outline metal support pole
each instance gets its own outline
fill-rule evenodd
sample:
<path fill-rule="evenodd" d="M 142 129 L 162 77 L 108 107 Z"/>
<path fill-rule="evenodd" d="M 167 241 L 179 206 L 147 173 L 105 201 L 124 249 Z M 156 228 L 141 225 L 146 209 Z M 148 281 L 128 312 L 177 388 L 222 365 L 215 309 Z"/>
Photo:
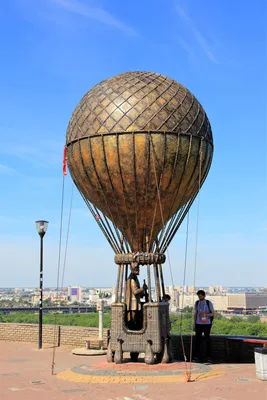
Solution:
<path fill-rule="evenodd" d="M 156 301 L 159 302 L 160 302 L 160 293 L 159 278 L 157 264 L 154 264 L 154 277 L 155 281 L 156 297 Z"/>
<path fill-rule="evenodd" d="M 125 276 L 124 291 L 124 301 L 126 304 L 127 290 L 127 286 L 128 270 L 128 264 L 125 264 Z"/>
<path fill-rule="evenodd" d="M 41 349 L 42 349 L 42 316 L 43 308 L 42 310 L 43 296 L 43 236 L 40 236 L 40 293 L 39 312 L 39 339 L 38 348 Z"/>
<path fill-rule="evenodd" d="M 101 309 L 99 312 L 99 339 L 103 339 L 103 312 Z"/>
<path fill-rule="evenodd" d="M 121 265 L 120 278 L 119 293 L 119 302 L 122 302 L 123 285 L 123 277 L 125 265 Z"/>
<path fill-rule="evenodd" d="M 118 302 L 119 294 L 119 287 L 120 281 L 121 269 L 121 265 L 118 265 L 117 279 L 116 284 L 115 300 L 115 304 L 116 303 Z"/>
<path fill-rule="evenodd" d="M 160 264 L 159 267 L 161 281 L 162 297 L 163 299 L 165 296 L 165 289 L 164 280 L 162 268 L 162 264 Z"/>
<path fill-rule="evenodd" d="M 152 298 L 151 283 L 150 266 L 151 265 L 147 264 L 147 273 L 148 289 L 148 293 L 149 298 L 148 300 L 150 304 L 152 302 Z M 149 252 L 149 241 L 148 232 L 146 229 L 146 251 Z"/>
<path fill-rule="evenodd" d="M 152 300 L 151 285 L 151 279 L 150 270 L 150 266 L 151 265 L 147 264 L 147 272 L 148 286 L 149 302 L 150 304 Z"/>

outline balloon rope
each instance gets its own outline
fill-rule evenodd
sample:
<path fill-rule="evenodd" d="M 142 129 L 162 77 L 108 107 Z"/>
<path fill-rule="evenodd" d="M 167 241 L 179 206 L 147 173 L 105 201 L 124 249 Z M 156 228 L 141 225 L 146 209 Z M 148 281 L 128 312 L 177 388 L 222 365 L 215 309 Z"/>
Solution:
<path fill-rule="evenodd" d="M 57 275 L 57 279 L 56 296 L 58 300 L 59 288 L 60 272 L 61 256 L 62 238 L 63 218 L 64 204 L 65 184 L 65 174 L 63 174 L 62 191 L 61 200 L 61 204 L 60 225 L 59 241 L 58 256 Z M 57 312 L 53 315 L 55 316 L 54 323 L 54 333 L 53 344 L 52 365 L 51 367 L 52 375 L 54 375 L 55 360 L 56 346 L 56 333 L 58 332 L 57 327 Z"/>
<path fill-rule="evenodd" d="M 153 165 L 155 177 L 157 189 L 158 199 L 159 206 L 162 220 L 163 227 L 163 231 L 165 230 L 165 226 L 162 207 L 160 193 L 160 191 L 157 176 L 155 161 L 155 155 L 154 153 L 155 151 L 151 135 L 150 135 L 152 147 L 152 155 Z M 152 234 L 153 232 L 151 232 L 151 236 Z M 153 231 L 153 229 L 151 230 Z"/>
<path fill-rule="evenodd" d="M 109 230 L 110 228 L 110 226 L 105 224 L 103 220 L 99 211 L 94 207 L 93 209 L 93 206 L 91 204 L 80 191 L 79 191 L 89 210 L 90 211 L 101 230 L 105 237 L 109 243 L 115 254 L 116 253 L 118 252 L 116 245 L 116 244 L 113 239 L 114 233 L 113 236 L 112 236 Z M 104 218 L 106 217 L 104 216 L 103 216 Z"/>
<path fill-rule="evenodd" d="M 174 236 L 173 232 L 177 226 L 175 233 L 182 222 L 187 212 L 185 209 L 188 210 L 187 205 L 185 202 L 185 198 L 188 193 L 191 182 L 194 175 L 194 171 L 193 169 L 191 176 L 188 180 L 187 186 L 183 189 L 183 194 L 180 199 L 180 204 L 185 203 L 181 208 L 176 213 L 174 217 L 174 223 L 175 227 L 171 226 L 171 231 L 167 230 L 162 241 L 161 246 L 161 251 L 164 252 L 168 247 L 170 243 L 171 239 L 169 240 L 170 236 L 172 239 Z M 168 220 L 175 203 L 175 198 L 176 200 L 180 189 L 184 174 L 185 174 L 188 163 L 190 159 L 192 146 L 192 134 L 190 137 L 189 143 L 186 160 L 183 167 L 183 171 L 179 180 L 179 183 L 177 183 L 177 187 L 172 203 L 170 207 L 170 211 L 167 220 Z M 173 223 L 170 224 L 173 225 Z M 165 248 L 165 250 L 162 249 Z M 164 246 L 163 244 L 164 241 Z"/>
<path fill-rule="evenodd" d="M 194 268 L 194 280 L 193 282 L 194 290 L 195 292 L 196 280 L 197 265 L 198 243 L 199 224 L 200 206 L 200 192 L 201 186 L 202 164 L 202 154 L 203 136 L 201 139 L 199 154 L 199 178 L 198 199 L 197 215 L 196 234 L 195 247 Z M 190 349 L 190 357 L 189 376 L 189 380 L 191 377 L 192 364 L 193 342 L 193 332 L 191 332 Z M 193 295 L 193 299 L 192 320 L 192 327 L 194 326 L 195 320 L 194 299 L 194 293 Z"/>
<path fill-rule="evenodd" d="M 152 156 L 156 183 L 158 196 L 158 200 L 161 216 L 162 221 L 163 231 L 165 231 L 165 226 L 163 213 L 161 199 L 160 194 L 160 190 L 158 181 L 157 177 L 155 161 L 155 156 L 154 151 L 155 151 L 152 139 L 151 137 L 152 148 L 152 152 L 153 158 Z M 171 275 L 172 287 L 174 287 L 174 282 L 171 264 L 169 253 L 167 248 L 167 254 L 169 266 L 170 274 Z M 152 233 L 153 229 L 152 229 L 151 234 L 152 236 Z"/>
<path fill-rule="evenodd" d="M 155 151 L 151 134 L 150 132 L 150 137 L 149 135 L 152 151 L 152 160 L 154 169 L 156 185 L 157 187 L 157 193 L 159 196 L 159 188 L 157 176 L 155 162 L 155 158 L 154 151 Z M 156 203 L 155 208 L 153 215 L 152 224 L 149 240 L 149 249 L 146 251 L 149 251 L 153 245 L 151 247 L 151 242 L 154 228 L 156 215 L 157 212 L 158 202 L 161 206 L 160 197 Z M 165 231 L 165 227 L 163 224 L 163 228 Z M 161 209 L 160 211 L 162 211 Z"/>
<path fill-rule="evenodd" d="M 58 312 L 59 310 L 60 305 L 59 298 L 59 294 L 63 294 L 63 288 L 65 272 L 66 267 L 67 255 L 69 237 L 72 208 L 73 201 L 74 185 L 74 181 L 72 184 L 71 196 L 69 212 L 68 221 L 67 233 L 66 240 L 63 265 L 61 284 L 60 292 L 57 287 L 57 292 Z M 55 360 L 56 350 L 56 345 L 55 340 L 56 342 L 56 336 L 55 331 L 56 333 L 57 319 L 57 314 L 55 314 L 54 338 L 53 349 L 52 371 L 52 376 L 54 373 Z M 62 227 L 61 229 L 61 236 L 62 234 Z M 60 264 L 60 259 L 59 262 Z"/>
<path fill-rule="evenodd" d="M 110 186 L 112 190 L 113 204 L 116 208 L 115 216 L 117 213 L 117 217 L 120 219 L 120 223 L 123 228 L 125 219 L 119 209 L 118 202 L 116 196 L 113 182 L 111 176 L 110 171 L 110 167 L 109 169 L 106 153 L 106 149 L 104 135 L 102 135 L 102 149 L 104 162 Z M 114 218 L 112 214 L 112 221 L 115 234 L 116 233 L 117 237 L 116 242 L 119 241 L 120 245 L 120 251 L 121 253 L 125 253 L 124 247 L 122 242 L 121 241 L 120 235 L 117 227 L 116 227 Z M 102 191 L 104 191 L 102 186 L 101 184 Z M 109 208 L 110 212 L 111 214 L 111 208 Z"/>
<path fill-rule="evenodd" d="M 98 173 L 96 166 L 95 159 L 93 155 L 93 151 L 92 146 L 91 139 L 92 138 L 88 137 L 88 149 L 90 156 L 93 168 L 94 168 L 94 172 L 96 176 L 101 193 L 104 201 L 107 207 L 108 212 L 108 216 L 111 221 L 115 220 L 110 206 L 107 198 L 105 189 L 104 188 Z M 117 253 L 120 253 L 119 237 L 117 241 L 114 237 L 115 244 L 116 242 Z M 88 172 L 86 168 L 85 168 L 83 163 L 83 168 L 88 178 Z M 82 164 L 83 162 L 83 158 L 81 152 L 80 153 L 80 157 Z M 106 220 L 106 224 L 109 226 L 107 219 Z M 109 227 L 111 231 L 113 230 Z M 105 214 L 104 217 L 105 219 Z"/>
<path fill-rule="evenodd" d="M 114 243 L 114 241 L 110 233 L 111 228 L 108 224 L 104 222 L 100 212 L 95 208 L 95 210 L 94 211 L 93 207 L 83 194 L 79 188 L 80 185 L 79 182 L 78 176 L 74 175 L 72 177 L 78 190 L 94 218 L 104 235 L 107 240 L 115 253 L 119 253 L 119 249 L 117 246 L 116 239 Z M 72 144 L 69 148 L 68 158 L 71 159 L 74 166 L 73 172 L 79 170 L 79 164 L 78 164 L 73 152 L 73 147 Z M 90 175 L 88 175 L 86 168 L 84 171 L 89 182 L 90 183 L 91 182 Z M 78 140 L 81 162 L 82 160 L 82 155 L 81 150 L 80 143 Z"/>
<path fill-rule="evenodd" d="M 199 185 L 197 181 L 196 184 L 195 189 L 191 191 L 194 192 L 196 188 L 196 193 L 186 205 L 182 207 L 180 211 L 175 215 L 175 221 L 173 224 L 171 220 L 171 226 L 168 226 L 167 230 L 165 232 L 165 236 L 164 240 L 161 240 L 160 245 L 160 252 L 164 253 L 174 237 L 177 231 L 181 225 L 187 213 L 194 202 L 198 194 Z M 201 186 L 202 186 L 207 177 L 208 174 L 210 169 L 212 158 L 209 161 L 209 162 L 204 171 L 202 169 L 202 173 Z M 210 147 L 206 146 L 205 157 L 207 160 Z M 201 139 L 201 140 L 206 142 L 207 144 L 206 135 Z M 204 153 L 203 156 L 204 158 Z"/>
<path fill-rule="evenodd" d="M 133 233 L 131 225 L 129 221 L 129 208 L 127 204 L 126 197 L 125 189 L 125 185 L 122 172 L 121 162 L 120 149 L 119 136 L 116 132 L 116 140 L 117 154 L 117 158 L 119 173 L 120 180 L 121 182 L 123 197 L 124 205 L 126 212 L 126 216 L 128 228 L 131 239 L 131 243 L 133 243 Z M 128 242 L 124 239 L 125 241 L 126 250 L 130 253 L 130 250 Z"/>
<path fill-rule="evenodd" d="M 178 157 L 180 149 L 180 136 L 178 133 L 177 138 L 177 142 L 175 158 L 174 163 L 172 170 L 172 173 L 171 178 L 168 185 L 166 189 L 169 189 L 173 180 L 178 160 Z M 173 196 L 172 204 L 169 210 L 169 214 L 167 219 L 168 221 L 174 204 L 175 198 L 179 190 L 180 184 L 177 184 L 176 193 L 175 191 L 175 196 Z M 172 217 L 165 233 L 165 235 L 166 237 L 175 219 L 175 217 L 177 213 L 174 213 L 176 214 Z M 161 231 L 159 238 L 159 243 L 161 243 L 162 237 L 162 233 Z"/>
<path fill-rule="evenodd" d="M 186 236 L 185 251 L 184 267 L 183 284 L 183 288 L 182 299 L 181 310 L 183 310 L 184 306 L 184 297 L 185 293 L 184 289 L 186 281 L 187 258 L 188 250 L 188 245 L 189 225 L 189 213 L 188 211 L 187 218 Z M 183 313 L 181 313 L 180 316 L 180 334 L 182 349 L 183 355 L 185 362 L 185 367 L 187 373 L 188 371 L 187 360 L 182 332 L 182 327 Z"/>
<path fill-rule="evenodd" d="M 63 289 L 63 288 L 65 272 L 67 256 L 68 245 L 70 226 L 72 210 L 73 198 L 74 187 L 74 183 L 72 183 L 71 197 L 70 204 L 69 214 L 68 221 L 67 233 L 66 240 L 64 258 L 63 267 L 61 285 L 61 293 Z"/>

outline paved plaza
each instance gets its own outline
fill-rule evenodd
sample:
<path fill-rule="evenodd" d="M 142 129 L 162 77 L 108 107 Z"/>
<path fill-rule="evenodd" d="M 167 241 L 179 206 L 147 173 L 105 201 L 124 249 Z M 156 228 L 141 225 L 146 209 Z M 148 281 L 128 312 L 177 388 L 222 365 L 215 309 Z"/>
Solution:
<path fill-rule="evenodd" d="M 159 365 L 148 366 L 141 362 L 135 363 L 123 363 L 122 365 L 108 364 L 104 356 L 89 357 L 72 355 L 70 348 L 56 348 L 55 359 L 55 376 L 51 374 L 53 348 L 46 345 L 44 349 L 40 351 L 32 344 L 9 342 L 1 342 L 0 343 L 0 369 L 1 391 L 2 398 L 6 400 L 12 399 L 65 400 L 85 399 L 98 400 L 166 400 L 176 399 L 189 400 L 231 400 L 248 399 L 267 400 L 267 382 L 259 381 L 256 377 L 254 364 L 220 364 L 212 365 L 192 364 L 192 383 L 185 382 L 185 376 L 186 366 L 184 362 L 177 362 L 167 365 Z"/>

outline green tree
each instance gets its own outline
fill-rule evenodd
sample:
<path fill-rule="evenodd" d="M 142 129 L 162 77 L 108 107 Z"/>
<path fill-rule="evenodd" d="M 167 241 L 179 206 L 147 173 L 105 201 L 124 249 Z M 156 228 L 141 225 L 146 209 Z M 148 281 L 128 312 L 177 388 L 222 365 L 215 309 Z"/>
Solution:
<path fill-rule="evenodd" d="M 187 306 L 183 308 L 183 312 L 192 312 L 193 308 L 194 307 L 191 307 Z"/>
<path fill-rule="evenodd" d="M 215 315 L 216 320 L 222 320 L 226 318 L 221 314 L 216 312 Z"/>
<path fill-rule="evenodd" d="M 258 315 L 251 315 L 247 317 L 247 321 L 251 323 L 255 323 L 260 322 L 260 316 Z"/>
<path fill-rule="evenodd" d="M 215 316 L 212 328 L 212 334 L 217 335 L 244 336 L 267 337 L 267 323 L 257 322 L 249 322 L 248 320 L 236 317 L 229 319 L 224 318 L 220 319 Z M 94 312 L 85 314 L 66 314 L 52 313 L 44 314 L 43 319 L 43 324 L 54 324 L 55 322 L 60 325 L 94 327 L 98 327 L 99 319 L 98 313 Z M 192 327 L 192 312 L 186 312 L 182 314 L 171 314 L 170 317 L 172 328 L 172 334 L 180 335 L 181 334 L 193 334 Z M 32 323 L 37 324 L 38 322 L 38 313 L 14 313 L 16 312 L 6 315 L 0 315 L 0 322 Z M 104 328 L 110 328 L 111 324 L 111 312 L 107 313 L 104 313 Z"/>
<path fill-rule="evenodd" d="M 240 323 L 244 321 L 244 319 L 243 318 L 238 316 L 233 316 L 235 317 L 231 317 L 229 321 L 232 322 L 236 323 Z"/>

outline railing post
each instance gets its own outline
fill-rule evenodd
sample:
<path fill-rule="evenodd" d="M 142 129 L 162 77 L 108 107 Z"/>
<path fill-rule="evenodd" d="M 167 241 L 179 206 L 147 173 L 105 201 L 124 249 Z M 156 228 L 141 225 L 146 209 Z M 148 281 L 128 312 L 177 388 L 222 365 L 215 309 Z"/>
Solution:
<path fill-rule="evenodd" d="M 104 301 L 102 300 L 98 300 L 97 305 L 97 310 L 99 313 L 99 339 L 103 340 L 103 311 Z"/>

